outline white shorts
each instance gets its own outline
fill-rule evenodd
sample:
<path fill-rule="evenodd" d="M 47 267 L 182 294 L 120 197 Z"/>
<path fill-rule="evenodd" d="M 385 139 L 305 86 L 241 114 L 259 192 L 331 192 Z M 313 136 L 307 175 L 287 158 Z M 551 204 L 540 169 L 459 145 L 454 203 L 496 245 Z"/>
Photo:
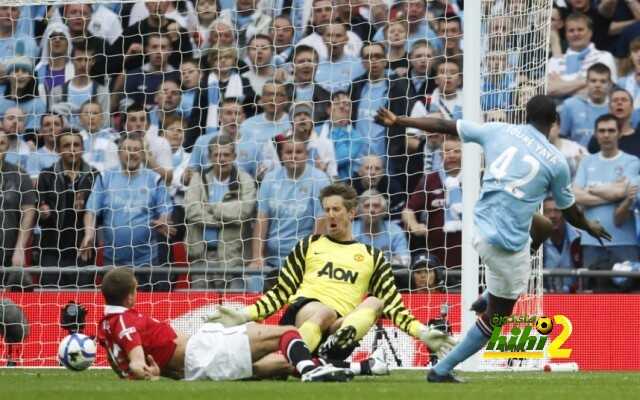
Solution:
<path fill-rule="evenodd" d="M 485 277 L 487 289 L 492 295 L 503 298 L 516 300 L 522 294 L 527 290 L 531 267 L 530 246 L 530 242 L 521 250 L 517 252 L 512 252 L 504 250 L 491 244 L 479 234 L 476 232 L 474 236 L 473 244 L 482 261 L 486 266 Z"/>
<path fill-rule="evenodd" d="M 229 380 L 238 380 L 251 377 L 253 373 L 249 338 L 246 333 L 246 325 L 226 328 L 222 325 L 217 323 L 205 323 L 187 342 L 185 353 L 185 380 L 212 380 L 216 381 Z"/>

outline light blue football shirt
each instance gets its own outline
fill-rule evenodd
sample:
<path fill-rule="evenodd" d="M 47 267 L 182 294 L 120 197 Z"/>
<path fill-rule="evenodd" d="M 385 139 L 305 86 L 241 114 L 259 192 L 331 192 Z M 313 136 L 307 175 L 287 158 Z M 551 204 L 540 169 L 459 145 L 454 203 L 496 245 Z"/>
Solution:
<path fill-rule="evenodd" d="M 609 106 L 608 101 L 602 104 L 594 104 L 589 100 L 581 96 L 576 95 L 566 100 L 560 108 L 560 113 L 561 121 L 560 130 L 561 136 L 565 137 L 582 145 L 588 147 L 589 142 L 594 132 L 596 119 L 601 116 L 609 112 Z"/>
<path fill-rule="evenodd" d="M 399 258 L 401 259 L 410 258 L 410 253 L 405 231 L 395 222 L 386 220 L 381 222 L 382 226 L 379 232 L 373 234 L 365 230 L 365 226 L 362 220 L 357 219 L 353 221 L 352 229 L 352 233 L 355 239 L 359 242 L 369 245 L 382 251 L 387 261 L 392 262 Z"/>
<path fill-rule="evenodd" d="M 480 196 L 474 210 L 475 224 L 481 235 L 493 245 L 512 252 L 519 251 L 525 247 L 529 239 L 529 231 L 533 214 L 538 211 L 541 203 L 550 190 L 559 209 L 565 209 L 574 204 L 575 198 L 571 190 L 571 180 L 569 168 L 563 154 L 549 142 L 546 137 L 531 125 L 515 125 L 500 123 L 479 124 L 463 120 L 457 120 L 457 130 L 463 142 L 475 142 L 483 147 L 486 166 Z"/>
<path fill-rule="evenodd" d="M 339 91 L 347 91 L 354 80 L 362 75 L 366 72 L 359 57 L 345 55 L 336 61 L 329 60 L 320 62 L 317 68 L 315 78 L 315 82 L 324 89 L 331 93 Z"/>
<path fill-rule="evenodd" d="M 386 138 L 386 128 L 376 123 L 374 119 L 378 109 L 382 107 L 386 107 L 389 101 L 388 94 L 388 82 L 386 79 L 378 82 L 369 82 L 364 85 L 359 102 L 357 117 L 355 124 L 356 129 L 362 134 L 366 144 L 365 154 L 373 154 L 384 157 L 387 153 Z"/>
<path fill-rule="evenodd" d="M 640 173 L 640 161 L 637 157 L 620 151 L 614 158 L 604 158 L 601 152 L 584 157 L 579 165 L 575 180 L 575 186 L 582 188 L 612 183 L 626 178 L 630 180 L 636 179 Z M 611 202 L 591 207 L 585 207 L 585 216 L 589 219 L 598 221 L 612 236 L 612 240 L 604 242 L 605 246 L 615 246 L 636 245 L 635 222 L 633 218 L 628 219 L 619 227 L 614 222 L 614 213 L 618 203 Z M 581 244 L 589 246 L 601 246 L 598 240 L 585 233 L 581 239 Z"/>
<path fill-rule="evenodd" d="M 171 212 L 173 207 L 171 199 L 164 184 L 158 174 L 148 169 L 141 169 L 137 174 L 130 176 L 125 174 L 119 169 L 112 169 L 104 172 L 96 182 L 87 202 L 86 209 L 103 218 L 103 223 L 100 229 L 105 247 L 104 251 L 105 263 L 109 265 L 128 265 L 133 266 L 152 265 L 156 263 L 159 253 L 159 246 L 158 235 L 151 227 L 151 221 Z"/>

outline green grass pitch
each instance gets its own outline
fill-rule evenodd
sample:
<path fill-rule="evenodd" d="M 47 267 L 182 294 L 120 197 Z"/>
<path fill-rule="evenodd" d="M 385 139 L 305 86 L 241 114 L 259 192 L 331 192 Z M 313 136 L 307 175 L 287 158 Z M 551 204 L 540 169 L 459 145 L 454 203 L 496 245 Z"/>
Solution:
<path fill-rule="evenodd" d="M 527 400 L 532 399 L 557 400 L 576 399 L 637 399 L 640 392 L 640 373 L 591 373 L 587 372 L 571 373 L 472 373 L 462 374 L 468 383 L 458 385 L 425 383 L 425 373 L 413 371 L 397 371 L 386 377 L 360 377 L 349 383 L 301 383 L 293 378 L 287 381 L 233 382 L 179 382 L 167 380 L 152 382 L 137 382 L 120 380 L 109 370 L 92 370 L 80 373 L 69 372 L 61 369 L 0 369 L 0 398 L 9 400 L 20 399 L 35 399 L 39 400 L 58 399 L 88 400 L 93 399 L 119 399 L 186 400 L 205 399 L 209 400 L 238 399 L 258 400 L 269 399 L 303 400 L 324 399 L 364 399 L 368 400 L 385 399 L 399 400 L 420 399 L 428 400 L 503 399 Z"/>

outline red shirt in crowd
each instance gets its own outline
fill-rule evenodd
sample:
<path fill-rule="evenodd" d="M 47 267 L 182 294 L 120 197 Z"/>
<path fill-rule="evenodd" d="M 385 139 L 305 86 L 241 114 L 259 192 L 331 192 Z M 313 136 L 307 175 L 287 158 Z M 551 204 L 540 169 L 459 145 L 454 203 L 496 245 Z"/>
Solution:
<path fill-rule="evenodd" d="M 177 346 L 174 341 L 177 336 L 174 330 L 168 323 L 159 321 L 145 315 L 132 308 L 106 305 L 105 314 L 98 327 L 98 341 L 106 350 L 113 369 L 123 378 L 129 377 L 129 368 L 128 353 L 137 346 L 142 346 L 145 355 L 151 355 L 161 369 L 169 362 Z"/>
<path fill-rule="evenodd" d="M 408 199 L 407 208 L 415 212 L 418 222 L 423 223 L 427 226 L 428 231 L 426 247 L 430 254 L 434 255 L 448 268 L 461 267 L 461 231 L 453 232 L 445 232 L 443 228 L 445 223 L 445 194 L 446 189 L 438 172 L 432 172 L 425 175 L 420 181 Z"/>

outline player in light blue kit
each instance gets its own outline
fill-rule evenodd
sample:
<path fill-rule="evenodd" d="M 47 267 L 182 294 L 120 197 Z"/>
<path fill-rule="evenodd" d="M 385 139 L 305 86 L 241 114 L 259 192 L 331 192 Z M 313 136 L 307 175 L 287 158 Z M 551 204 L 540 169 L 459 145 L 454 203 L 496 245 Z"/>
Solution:
<path fill-rule="evenodd" d="M 454 121 L 431 118 L 412 118 L 397 116 L 385 109 L 379 109 L 377 118 L 378 122 L 388 126 L 414 127 L 421 130 L 459 136 L 465 142 L 473 142 L 482 145 L 486 164 L 480 197 L 474 211 L 475 231 L 473 243 L 486 267 L 486 277 L 488 293 L 487 307 L 460 343 L 428 373 L 427 380 L 431 382 L 462 382 L 450 372 L 455 366 L 483 348 L 491 337 L 494 317 L 509 317 L 518 298 L 526 289 L 530 271 L 530 243 L 529 232 L 533 216 L 538 210 L 547 193 L 551 192 L 559 208 L 568 222 L 577 228 L 584 230 L 597 239 L 611 240 L 609 233 L 597 222 L 587 220 L 577 206 L 572 192 L 569 168 L 563 155 L 547 139 L 550 128 L 557 118 L 554 102 L 550 97 L 540 95 L 532 98 L 527 104 L 527 124 L 517 125 L 498 123 L 479 124 L 463 120 Z"/>

